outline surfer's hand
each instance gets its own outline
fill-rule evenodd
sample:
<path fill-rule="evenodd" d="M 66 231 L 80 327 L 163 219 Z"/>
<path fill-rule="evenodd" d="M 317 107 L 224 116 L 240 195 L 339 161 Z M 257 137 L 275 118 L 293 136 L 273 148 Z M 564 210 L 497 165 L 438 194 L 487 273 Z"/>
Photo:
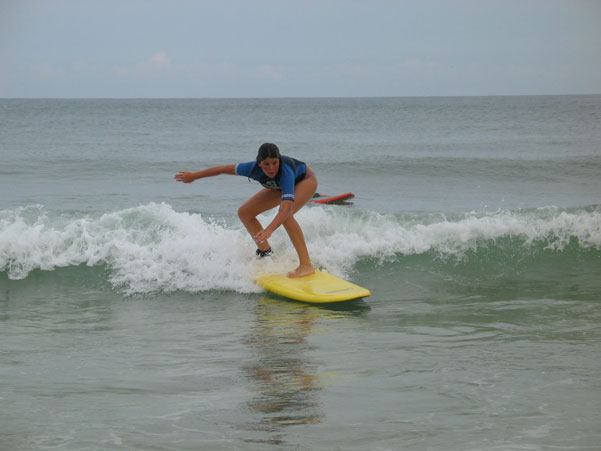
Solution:
<path fill-rule="evenodd" d="M 186 183 L 190 183 L 196 180 L 195 174 L 192 172 L 186 171 L 182 171 L 175 175 L 175 180 L 177 181 Z"/>
<path fill-rule="evenodd" d="M 254 237 L 256 242 L 259 243 L 267 241 L 270 237 L 272 233 L 268 230 L 265 229 L 257 233 Z"/>

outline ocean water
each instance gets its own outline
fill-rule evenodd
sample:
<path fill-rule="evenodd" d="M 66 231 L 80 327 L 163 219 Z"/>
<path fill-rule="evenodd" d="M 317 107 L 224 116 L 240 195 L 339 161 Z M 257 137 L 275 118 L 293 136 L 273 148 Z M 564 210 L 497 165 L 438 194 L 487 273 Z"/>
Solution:
<path fill-rule="evenodd" d="M 50 449 L 231 450 L 598 450 L 601 437 L 601 96 L 319 99 L 40 100 L 0 99 L 0 450 Z M 259 270 L 288 271 L 296 266 L 295 254 L 283 229 L 272 235 L 273 258 L 255 260 L 253 244 L 236 217 L 237 207 L 261 187 L 241 177 L 221 176 L 184 185 L 172 180 L 177 171 L 253 160 L 260 143 L 276 142 L 284 154 L 306 161 L 317 175 L 321 194 L 356 193 L 351 205 L 309 205 L 298 213 L 314 265 L 371 289 L 372 297 L 343 304 L 320 306 L 294 302 L 263 292 L 252 283 Z"/>

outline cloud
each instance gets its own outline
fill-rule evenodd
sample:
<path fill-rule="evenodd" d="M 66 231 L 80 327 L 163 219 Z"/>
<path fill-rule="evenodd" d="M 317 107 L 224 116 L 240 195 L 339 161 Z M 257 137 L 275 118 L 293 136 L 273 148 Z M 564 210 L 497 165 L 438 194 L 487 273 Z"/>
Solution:
<path fill-rule="evenodd" d="M 259 79 L 264 80 L 274 81 L 281 80 L 282 76 L 281 72 L 277 70 L 277 69 L 270 65 L 262 65 L 251 72 L 251 75 Z"/>
<path fill-rule="evenodd" d="M 116 75 L 122 77 L 141 77 L 161 75 L 167 73 L 173 69 L 173 65 L 170 58 L 167 53 L 163 51 L 159 51 L 146 59 L 130 65 L 120 66 L 114 67 L 113 72 Z"/>
<path fill-rule="evenodd" d="M 436 61 L 432 60 L 424 60 L 417 58 L 412 58 L 407 60 L 403 63 L 402 67 L 411 70 L 438 70 L 441 68 L 441 64 Z"/>
<path fill-rule="evenodd" d="M 45 62 L 31 66 L 32 70 L 33 79 L 49 79 L 66 80 L 71 78 L 73 76 L 69 72 L 60 69 L 49 63 Z"/>
<path fill-rule="evenodd" d="M 170 59 L 166 52 L 160 51 L 149 58 L 145 63 L 145 65 L 155 70 L 161 71 L 170 69 L 172 66 Z"/>

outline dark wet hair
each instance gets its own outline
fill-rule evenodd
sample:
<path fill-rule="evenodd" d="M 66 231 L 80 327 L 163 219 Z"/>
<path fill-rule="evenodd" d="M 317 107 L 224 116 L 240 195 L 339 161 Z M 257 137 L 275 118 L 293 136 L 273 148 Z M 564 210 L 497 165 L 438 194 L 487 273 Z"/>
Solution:
<path fill-rule="evenodd" d="M 275 144 L 271 143 L 264 143 L 259 148 L 256 160 L 258 164 L 259 163 L 267 158 L 275 158 L 282 159 L 278 148 Z"/>

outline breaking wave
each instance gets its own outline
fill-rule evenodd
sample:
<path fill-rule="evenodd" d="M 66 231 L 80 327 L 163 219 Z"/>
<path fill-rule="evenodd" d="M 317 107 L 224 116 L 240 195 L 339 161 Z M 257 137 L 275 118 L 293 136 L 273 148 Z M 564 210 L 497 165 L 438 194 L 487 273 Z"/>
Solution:
<path fill-rule="evenodd" d="M 128 294 L 156 292 L 226 290 L 242 292 L 257 292 L 252 277 L 259 271 L 288 271 L 296 266 L 296 255 L 283 229 L 276 231 L 270 240 L 276 254 L 270 259 L 257 260 L 254 256 L 255 247 L 242 226 L 236 221 L 217 220 L 203 215 L 175 211 L 169 204 L 150 204 L 103 214 L 54 212 L 38 205 L 0 211 L 0 271 L 11 279 L 25 279 L 34 270 L 51 271 L 58 268 L 84 265 L 106 267 L 110 284 Z M 454 216 L 418 213 L 384 214 L 341 207 L 310 206 L 298 214 L 314 264 L 337 275 L 347 276 L 360 261 L 375 271 L 381 266 L 420 256 L 430 261 L 458 266 L 491 261 L 502 261 L 505 265 L 547 255 L 554 258 L 576 254 L 599 262 L 601 247 L 601 206 L 565 209 L 553 207 L 526 210 L 468 213 Z M 263 219 L 268 222 L 274 216 L 268 215 Z"/>

